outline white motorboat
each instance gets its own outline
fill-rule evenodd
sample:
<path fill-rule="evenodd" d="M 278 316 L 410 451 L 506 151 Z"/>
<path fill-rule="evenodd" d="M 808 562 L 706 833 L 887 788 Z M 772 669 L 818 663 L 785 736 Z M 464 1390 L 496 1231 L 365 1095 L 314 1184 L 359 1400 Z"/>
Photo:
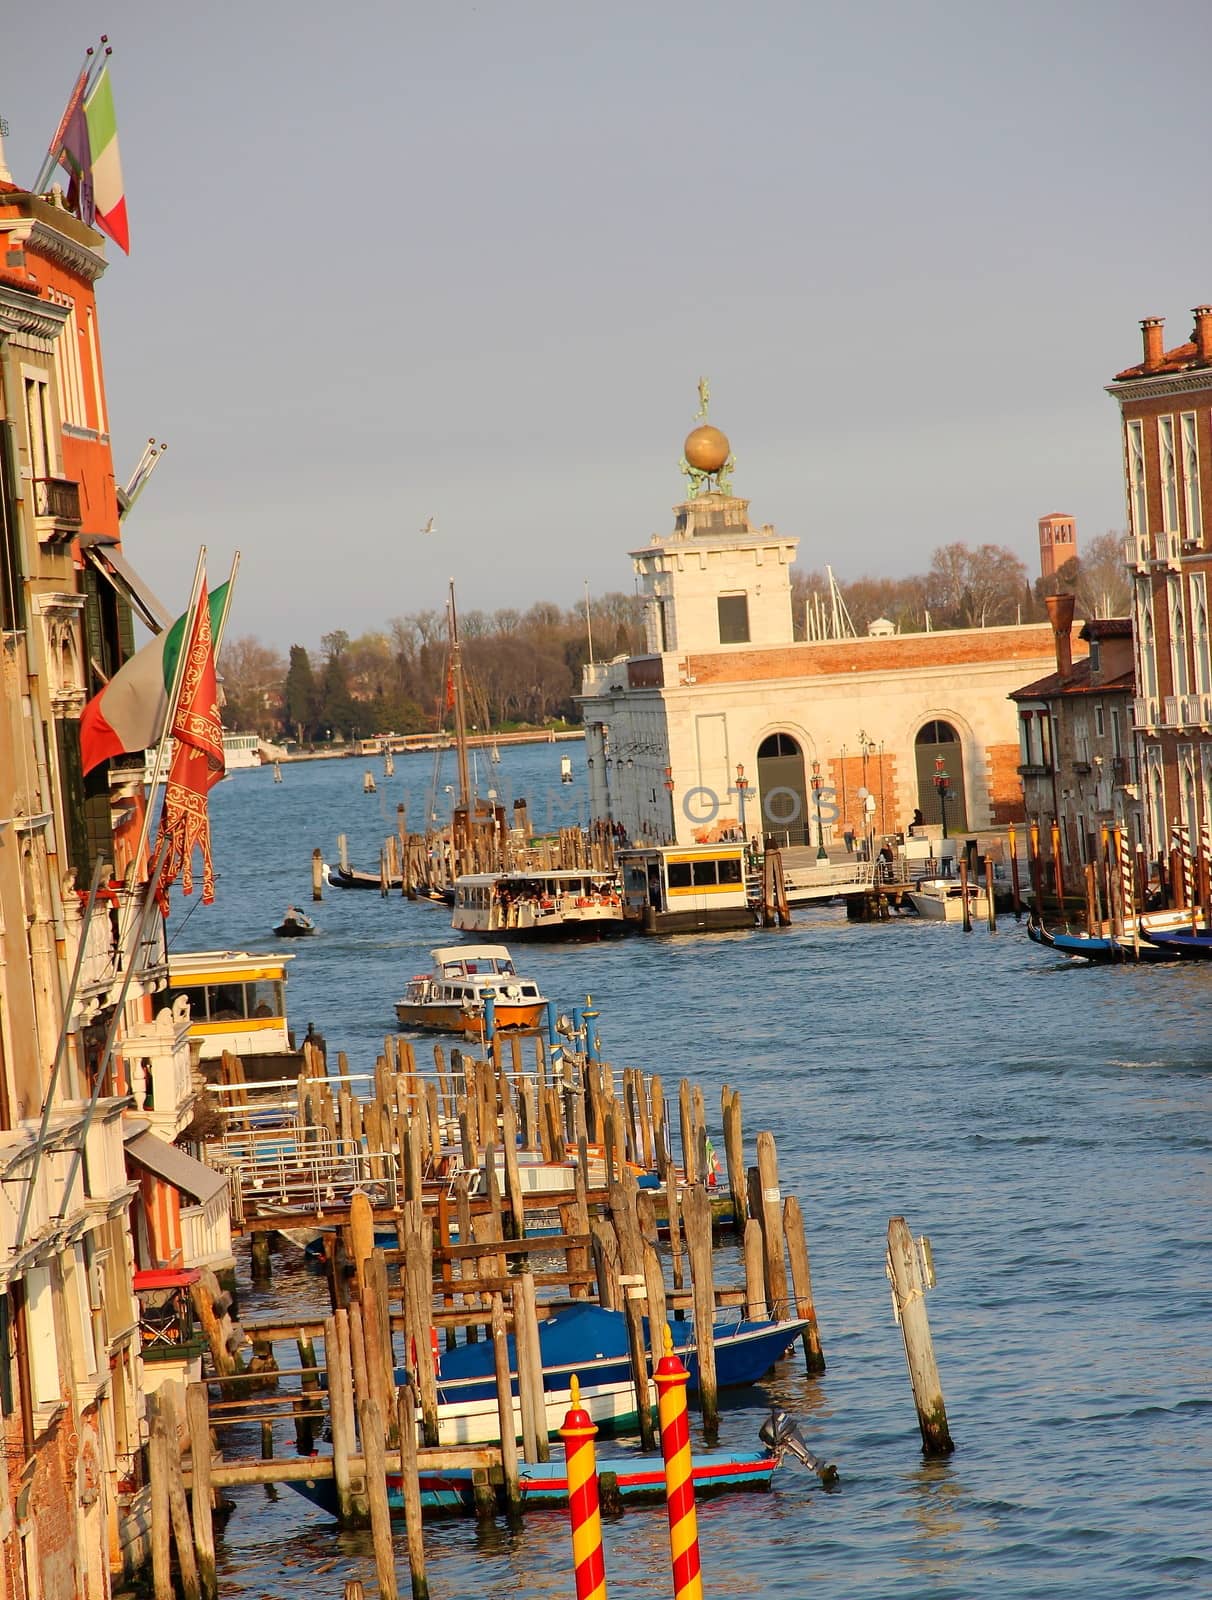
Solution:
<path fill-rule="evenodd" d="M 908 897 L 920 917 L 958 923 L 963 921 L 965 890 L 958 879 L 938 878 L 922 880 L 914 890 L 909 891 Z M 970 920 L 986 919 L 988 915 L 988 901 L 985 891 L 974 884 L 969 884 L 966 889 Z"/>
<path fill-rule="evenodd" d="M 432 951 L 433 972 L 412 977 L 395 1009 L 400 1026 L 477 1037 L 488 1027 L 488 1006 L 492 1007 L 492 1031 L 537 1028 L 543 1021 L 548 1003 L 535 982 L 519 976 L 506 946 L 485 944 L 437 948 Z"/>

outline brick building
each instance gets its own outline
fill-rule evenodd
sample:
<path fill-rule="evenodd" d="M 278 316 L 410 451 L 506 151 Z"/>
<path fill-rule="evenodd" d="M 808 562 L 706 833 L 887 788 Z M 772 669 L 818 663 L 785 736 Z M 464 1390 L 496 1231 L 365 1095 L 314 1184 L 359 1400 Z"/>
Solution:
<path fill-rule="evenodd" d="M 1133 732 L 1135 682 L 1131 619 L 1091 620 L 1081 626 L 1079 637 L 1088 647 L 1088 656 L 1074 660 L 1072 644 L 1074 596 L 1058 595 L 1047 600 L 1055 638 L 1056 670 L 1012 693 L 1020 721 L 1020 766 L 1027 819 L 1040 825 L 1044 854 L 1049 854 L 1051 825 L 1059 824 L 1063 861 L 1073 866 L 1100 859 L 1103 827 L 1119 827 L 1133 847 L 1143 839 Z"/>
<path fill-rule="evenodd" d="M 1166 350 L 1161 317 L 1143 319 L 1143 361 L 1118 373 L 1108 389 L 1121 411 L 1129 538 L 1125 554 L 1133 579 L 1138 691 L 1135 704 L 1147 846 L 1154 859 L 1168 850 L 1172 829 L 1183 824 L 1194 838 L 1212 822 L 1212 642 L 1209 635 L 1209 579 L 1212 557 L 1208 534 L 1212 527 L 1212 305 L 1195 307 L 1190 340 Z"/>
<path fill-rule="evenodd" d="M 774 833 L 793 845 L 818 842 L 815 780 L 821 781 L 821 827 L 826 845 L 850 833 L 895 833 L 920 810 L 926 823 L 941 821 L 937 771 L 950 778 L 947 825 L 955 834 L 999 827 L 1022 816 L 1018 722 L 1008 696 L 1026 677 L 1039 677 L 1053 665 L 1052 631 L 1047 624 L 948 631 L 794 641 L 790 572 L 799 541 L 749 521 L 749 502 L 726 491 L 718 480 L 692 481 L 690 498 L 674 508 L 674 529 L 631 553 L 647 602 L 647 654 L 586 667 L 582 693 L 592 814 L 622 826 L 633 841 L 686 843 L 713 830 Z"/>

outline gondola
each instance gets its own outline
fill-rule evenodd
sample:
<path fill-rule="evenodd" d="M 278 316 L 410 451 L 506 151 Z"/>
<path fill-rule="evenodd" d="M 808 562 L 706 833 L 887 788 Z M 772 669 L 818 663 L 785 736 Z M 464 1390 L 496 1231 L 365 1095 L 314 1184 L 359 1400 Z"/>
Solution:
<path fill-rule="evenodd" d="M 288 908 L 282 920 L 274 929 L 275 936 L 282 938 L 296 938 L 314 935 L 317 930 L 316 925 L 306 914 L 292 906 Z"/>
<path fill-rule="evenodd" d="M 1162 948 L 1159 935 L 1140 933 L 1139 942 L 1127 935 L 1117 937 L 1077 935 L 1049 931 L 1040 923 L 1029 920 L 1027 926 L 1028 937 L 1035 943 L 1053 949 L 1056 953 L 1098 965 L 1141 961 L 1154 962 L 1172 960 L 1176 953 Z"/>
<path fill-rule="evenodd" d="M 1212 960 L 1212 930 L 1201 928 L 1195 931 L 1170 930 L 1149 932 L 1147 938 L 1152 944 L 1164 952 L 1167 958 Z"/>

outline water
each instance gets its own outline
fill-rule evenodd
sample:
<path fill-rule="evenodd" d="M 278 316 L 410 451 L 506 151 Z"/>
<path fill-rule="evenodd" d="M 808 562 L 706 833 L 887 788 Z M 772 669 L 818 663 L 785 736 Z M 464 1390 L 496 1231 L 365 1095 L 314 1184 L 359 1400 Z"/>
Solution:
<path fill-rule="evenodd" d="M 1212 1198 L 1212 1051 L 1207 1043 L 1212 967 L 1079 970 L 1042 953 L 1006 918 L 996 936 L 926 922 L 853 927 L 834 909 L 799 914 L 789 930 L 520 950 L 521 963 L 564 1008 L 592 993 L 607 1058 L 701 1082 L 718 1148 L 720 1085 L 742 1088 L 748 1159 L 759 1128 L 777 1134 L 782 1186 L 803 1205 L 827 1372 L 811 1382 L 794 1358 L 777 1369 L 766 1390 L 799 1416 L 812 1449 L 840 1465 L 841 1487 L 831 1495 L 794 1463 L 781 1468 L 770 1496 L 733 1496 L 698 1508 L 707 1596 L 1008 1597 L 1212 1595 L 1207 1509 L 1212 1481 L 1212 1280 L 1206 1229 Z M 213 794 L 219 901 L 188 916 L 179 947 L 260 947 L 289 900 L 308 904 L 311 849 L 347 832 L 354 863 L 372 870 L 402 794 L 419 826 L 432 758 L 408 756 L 385 781 L 381 762 L 335 761 L 238 774 Z M 407 976 L 428 966 L 428 949 L 452 938 L 443 908 L 330 889 L 316 913 L 321 935 L 295 945 L 289 992 L 293 1026 L 312 1020 L 357 1068 L 371 1068 Z M 224 1596 L 339 1596 L 347 1576 L 376 1592 L 369 1534 L 345 1534 L 287 1488 L 240 1490 L 219 1551 Z M 564 1513 L 529 1514 L 520 1532 L 463 1519 L 426 1528 L 432 1595 L 571 1595 L 570 1543 Z M 945 1462 L 925 1463 L 883 1265 L 887 1220 L 898 1213 L 932 1239 L 939 1282 L 927 1304 L 956 1453 Z M 610 1593 L 631 1598 L 670 1594 L 667 1526 L 661 1509 L 631 1509 L 604 1530 Z M 571 800 L 558 781 L 560 745 L 509 750 L 489 781 L 531 799 L 533 817 Z M 241 1305 L 247 1318 L 323 1304 L 322 1281 L 295 1267 Z M 726 1407 L 724 1442 L 753 1446 L 764 1409 L 760 1393 Z M 360 793 L 366 767 L 373 765 L 381 792 Z"/>

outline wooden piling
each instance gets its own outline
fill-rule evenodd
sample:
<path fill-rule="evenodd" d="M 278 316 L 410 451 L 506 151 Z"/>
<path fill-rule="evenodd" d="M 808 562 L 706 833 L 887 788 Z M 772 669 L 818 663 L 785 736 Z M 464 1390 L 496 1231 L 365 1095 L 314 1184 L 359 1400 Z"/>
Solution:
<path fill-rule="evenodd" d="M 186 1391 L 186 1411 L 190 1442 L 192 1475 L 191 1500 L 195 1561 L 201 1593 L 205 1600 L 215 1600 L 218 1594 L 212 1508 L 211 1469 L 212 1445 L 206 1388 L 200 1384 L 191 1384 Z"/>
<path fill-rule="evenodd" d="M 522 1502 L 520 1489 L 515 1416 L 513 1406 L 511 1378 L 503 1297 L 497 1292 L 492 1295 L 491 1322 L 502 1459 L 503 1488 L 507 1512 L 512 1518 L 520 1514 Z"/>
<path fill-rule="evenodd" d="M 1017 852 L 1016 833 L 1015 827 L 1011 824 L 1008 830 L 1009 854 L 1011 869 L 1012 905 L 1015 917 L 1020 917 L 1022 905 Z"/>
<path fill-rule="evenodd" d="M 948 1426 L 943 1395 L 933 1351 L 924 1297 L 925 1292 L 917 1250 L 904 1217 L 892 1217 L 888 1224 L 887 1263 L 892 1282 L 895 1305 L 903 1336 L 909 1373 L 925 1454 L 929 1456 L 946 1455 L 954 1449 Z"/>
<path fill-rule="evenodd" d="M 986 856 L 985 865 L 985 880 L 988 928 L 991 933 L 996 931 L 996 910 L 994 890 L 994 868 L 992 860 Z"/>
<path fill-rule="evenodd" d="M 721 1107 L 725 1149 L 726 1173 L 733 1210 L 733 1226 L 739 1234 L 744 1231 L 746 1214 L 742 1119 L 742 1101 L 740 1092 L 725 1085 L 722 1092 Z"/>
<path fill-rule="evenodd" d="M 746 1292 L 745 1317 L 751 1320 L 765 1320 L 769 1314 L 766 1300 L 763 1235 L 760 1222 L 755 1218 L 748 1218 L 744 1224 L 743 1247 Z"/>
<path fill-rule="evenodd" d="M 802 1336 L 807 1371 L 810 1375 L 822 1373 L 825 1368 L 812 1290 L 809 1256 L 804 1225 L 799 1201 L 793 1196 L 788 1196 L 783 1202 L 783 1222 L 790 1264 L 796 1316 L 807 1319 L 808 1325 Z"/>
<path fill-rule="evenodd" d="M 326 1375 L 328 1384 L 330 1427 L 332 1438 L 333 1472 L 338 1504 L 338 1519 L 342 1526 L 350 1526 L 355 1519 L 349 1462 L 355 1452 L 350 1397 L 352 1379 L 348 1364 L 348 1353 L 343 1347 L 337 1318 L 348 1318 L 348 1312 L 341 1311 L 325 1319 L 324 1332 Z"/>
<path fill-rule="evenodd" d="M 312 896 L 313 902 L 323 901 L 323 854 L 321 849 L 317 847 L 312 851 Z"/>
<path fill-rule="evenodd" d="M 757 1136 L 757 1157 L 761 1204 L 760 1218 L 764 1239 L 767 1300 L 771 1316 L 776 1319 L 788 1316 L 789 1302 L 786 1271 L 781 1199 L 775 1140 L 771 1131 L 761 1131 Z"/>
<path fill-rule="evenodd" d="M 387 1488 L 383 1414 L 375 1398 L 364 1398 L 359 1409 L 367 1491 L 369 1501 L 372 1539 L 379 1589 L 382 1600 L 398 1600 L 398 1595 Z"/>
<path fill-rule="evenodd" d="M 148 1460 L 150 1483 L 150 1535 L 154 1600 L 174 1600 L 171 1567 L 171 1522 L 167 1430 L 159 1398 L 154 1395 L 146 1397 L 149 1414 Z"/>
<path fill-rule="evenodd" d="M 690 1256 L 696 1347 L 697 1351 L 700 1401 L 704 1434 L 709 1446 L 715 1446 L 719 1432 L 719 1417 L 714 1338 L 715 1302 L 712 1257 L 711 1205 L 706 1190 L 700 1183 L 686 1186 L 683 1203 L 688 1251 Z"/>
<path fill-rule="evenodd" d="M 190 1514 L 189 1501 L 185 1489 L 176 1416 L 173 1412 L 168 1438 L 169 1498 L 174 1540 L 177 1548 L 178 1584 L 181 1600 L 201 1600 L 202 1593 L 195 1553 L 195 1537 Z"/>
<path fill-rule="evenodd" d="M 971 903 L 968 891 L 969 887 L 968 861 L 966 856 L 961 856 L 959 863 L 959 872 L 962 906 L 962 926 L 965 933 L 972 933 L 973 926 L 971 910 Z"/>
<path fill-rule="evenodd" d="M 422 1511 L 418 1469 L 416 1416 L 417 1396 L 411 1384 L 399 1388 L 397 1395 L 397 1427 L 400 1450 L 400 1467 L 405 1518 L 405 1529 L 413 1600 L 426 1600 L 429 1592 L 427 1577 L 422 1525 Z"/>

